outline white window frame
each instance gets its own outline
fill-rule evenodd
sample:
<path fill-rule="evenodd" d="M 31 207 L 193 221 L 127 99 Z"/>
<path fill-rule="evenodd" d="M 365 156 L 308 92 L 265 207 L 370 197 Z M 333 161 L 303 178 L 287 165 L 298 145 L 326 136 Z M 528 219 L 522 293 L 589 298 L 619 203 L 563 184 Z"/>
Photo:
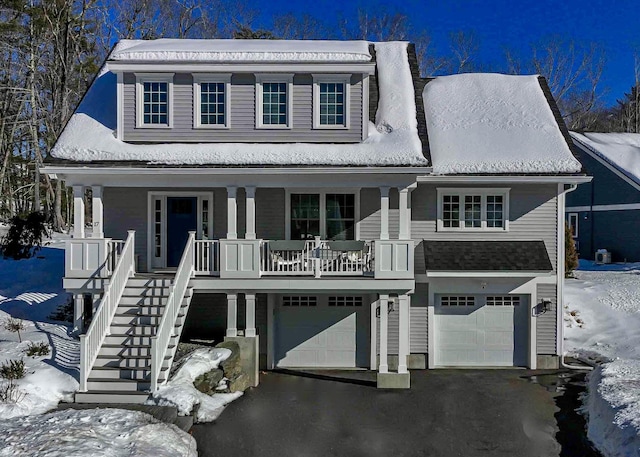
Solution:
<path fill-rule="evenodd" d="M 326 194 L 354 194 L 355 225 L 354 232 L 354 241 L 360 240 L 360 189 L 352 189 L 337 188 L 330 190 L 289 189 L 285 191 L 285 211 L 286 239 L 291 240 L 291 194 L 316 194 L 320 196 L 320 236 L 321 240 L 327 240 L 326 219 Z"/>
<path fill-rule="evenodd" d="M 313 129 L 345 130 L 350 128 L 350 89 L 351 74 L 313 74 Z M 341 125 L 324 125 L 320 124 L 320 83 L 340 83 L 344 84 L 344 123 Z"/>
<path fill-rule="evenodd" d="M 437 231 L 448 232 L 461 231 L 459 232 L 480 231 L 503 232 L 509 231 L 509 198 L 510 188 L 437 188 Z M 454 195 L 460 197 L 460 216 L 464 211 L 464 197 L 474 195 L 474 196 L 481 195 L 481 227 L 445 227 L 443 219 L 443 197 L 446 195 Z M 503 227 L 487 227 L 487 196 L 503 196 Z"/>
<path fill-rule="evenodd" d="M 174 73 L 134 73 L 136 80 L 136 128 L 141 129 L 165 129 L 173 127 L 173 97 Z M 146 82 L 164 82 L 168 83 L 167 105 L 167 124 L 144 124 L 144 89 L 143 84 Z"/>
<path fill-rule="evenodd" d="M 256 97 L 256 129 L 274 129 L 278 130 L 287 129 L 292 129 L 293 123 L 293 74 L 286 74 L 274 73 L 272 74 L 256 74 L 256 85 L 255 89 Z M 287 83 L 287 124 L 285 125 L 263 124 L 263 83 Z"/>
<path fill-rule="evenodd" d="M 209 73 L 198 73 L 193 75 L 194 125 L 194 129 L 229 129 L 231 124 L 230 121 L 230 107 L 229 107 L 231 84 L 231 74 Z M 225 86 L 224 109 L 225 123 L 224 125 L 218 124 L 201 124 L 201 83 L 223 83 Z"/>
<path fill-rule="evenodd" d="M 578 238 L 579 222 L 579 213 L 575 212 L 573 213 L 569 213 L 568 216 L 568 222 L 570 229 L 573 225 L 575 227 L 575 231 L 572 235 L 573 238 L 576 239 Z M 575 224 L 572 224 L 570 220 L 575 219 Z"/>

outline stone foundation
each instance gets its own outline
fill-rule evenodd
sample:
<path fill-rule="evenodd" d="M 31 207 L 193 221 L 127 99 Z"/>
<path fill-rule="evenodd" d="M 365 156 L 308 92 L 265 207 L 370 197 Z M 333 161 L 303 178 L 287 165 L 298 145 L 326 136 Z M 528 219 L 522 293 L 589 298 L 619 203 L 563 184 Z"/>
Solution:
<path fill-rule="evenodd" d="M 253 337 L 225 337 L 225 341 L 232 341 L 237 343 L 240 349 L 240 362 L 242 370 L 248 377 L 248 382 L 249 386 L 257 387 L 259 383 L 259 336 Z"/>
<path fill-rule="evenodd" d="M 559 356 L 555 355 L 537 355 L 537 369 L 558 369 L 560 366 L 560 360 Z"/>

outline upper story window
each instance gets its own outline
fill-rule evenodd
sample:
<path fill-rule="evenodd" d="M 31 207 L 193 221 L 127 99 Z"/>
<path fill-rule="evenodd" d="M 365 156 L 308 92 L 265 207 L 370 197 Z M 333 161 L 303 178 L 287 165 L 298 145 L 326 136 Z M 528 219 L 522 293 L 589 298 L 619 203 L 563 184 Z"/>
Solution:
<path fill-rule="evenodd" d="M 230 126 L 229 117 L 229 99 L 231 74 L 218 74 L 212 75 L 194 74 L 194 128 L 227 128 Z"/>
<path fill-rule="evenodd" d="M 356 236 L 356 194 L 350 193 L 290 193 L 290 199 L 289 226 L 290 240 L 311 240 L 318 236 L 323 239 L 334 240 L 354 240 Z"/>
<path fill-rule="evenodd" d="M 137 125 L 138 128 L 167 128 L 172 126 L 173 121 L 172 106 L 173 84 L 173 74 L 146 74 L 136 73 Z"/>
<path fill-rule="evenodd" d="M 508 201 L 509 189 L 457 189 L 439 188 L 437 192 L 438 196 L 438 213 L 437 230 L 442 231 L 488 230 L 495 231 L 508 231 Z"/>
<path fill-rule="evenodd" d="M 286 75 L 278 74 L 268 75 L 256 75 L 256 128 L 291 128 L 292 124 L 292 105 L 293 75 Z"/>
<path fill-rule="evenodd" d="M 314 93 L 313 114 L 314 118 L 313 122 L 314 128 L 323 128 L 332 129 L 349 128 L 349 107 L 350 75 L 313 75 L 314 82 L 313 89 Z"/>

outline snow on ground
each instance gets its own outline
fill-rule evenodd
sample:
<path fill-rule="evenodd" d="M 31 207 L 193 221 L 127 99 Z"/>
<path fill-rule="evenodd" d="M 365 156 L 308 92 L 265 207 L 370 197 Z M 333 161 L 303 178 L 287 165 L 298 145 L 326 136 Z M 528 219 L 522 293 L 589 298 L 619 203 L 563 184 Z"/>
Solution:
<path fill-rule="evenodd" d="M 0 324 L 10 317 L 21 319 L 26 328 L 21 334 L 22 344 L 17 334 L 6 330 L 0 325 L 0 363 L 5 363 L 9 360 L 22 359 L 26 366 L 26 376 L 16 382 L 24 397 L 18 404 L 8 403 L 0 403 L 0 419 L 42 413 L 56 407 L 61 400 L 70 400 L 78 387 L 77 376 L 77 368 L 79 361 L 79 342 L 71 336 L 71 329 L 67 325 L 49 320 L 48 316 L 69 299 L 68 295 L 62 288 L 62 280 L 64 269 L 63 237 L 57 236 L 48 247 L 43 248 L 36 257 L 18 261 L 0 258 Z M 25 353 L 29 344 L 43 342 L 50 347 L 50 355 L 29 358 Z"/>
<path fill-rule="evenodd" d="M 216 419 L 222 412 L 227 404 L 242 396 L 242 392 L 224 393 L 217 393 L 212 396 L 202 393 L 195 388 L 193 383 L 197 377 L 218 367 L 219 364 L 231 355 L 231 350 L 223 348 L 201 348 L 186 356 L 182 365 L 172 378 L 163 386 L 159 388 L 147 402 L 148 404 L 177 407 L 180 415 L 186 415 L 191 414 L 195 406 L 199 404 L 195 418 L 197 422 L 210 422 Z"/>
<path fill-rule="evenodd" d="M 496 74 L 463 74 L 437 77 L 424 86 L 423 97 L 434 174 L 485 173 L 544 173 L 579 172 L 582 166 L 573 156 L 544 95 L 537 76 L 516 76 Z"/>
<path fill-rule="evenodd" d="M 589 390 L 586 402 L 586 410 L 589 416 L 588 436 L 606 457 L 628 457 L 640 455 L 640 263 L 620 265 L 597 266 L 590 262 L 580 261 L 580 270 L 575 273 L 577 279 L 567 279 L 565 284 L 565 350 L 569 353 L 593 359 L 599 359 L 605 362 L 590 375 Z"/>
<path fill-rule="evenodd" d="M 0 457 L 28 456 L 49 457 L 122 457 L 126 456 L 147 457 L 197 457 L 197 449 L 195 439 L 175 426 L 159 422 L 151 416 L 141 412 L 112 409 L 74 410 L 69 409 L 38 416 L 32 416 L 10 420 L 0 420 Z"/>
<path fill-rule="evenodd" d="M 423 155 L 421 142 L 418 136 L 413 85 L 407 58 L 407 43 L 403 42 L 375 43 L 378 56 L 376 64 L 380 81 L 380 104 L 376 118 L 376 125 L 370 124 L 369 137 L 361 143 L 332 145 L 301 143 L 280 144 L 236 143 L 217 143 L 131 144 L 118 140 L 114 135 L 117 125 L 116 75 L 109 71 L 108 62 L 102 69 L 59 138 L 51 153 L 53 157 L 79 161 L 132 160 L 163 164 L 181 164 L 196 165 L 205 164 L 228 165 L 289 165 L 293 164 L 355 166 L 427 166 L 428 162 Z M 113 53 L 127 52 L 135 43 L 126 40 L 118 44 Z M 363 42 L 356 42 L 353 46 L 361 47 Z M 402 83 L 402 91 L 397 87 Z"/>
<path fill-rule="evenodd" d="M 581 134 L 576 132 L 571 132 L 572 137 L 602 158 L 622 170 L 637 182 L 640 183 L 640 134 L 634 133 L 594 133 L 586 132 Z"/>

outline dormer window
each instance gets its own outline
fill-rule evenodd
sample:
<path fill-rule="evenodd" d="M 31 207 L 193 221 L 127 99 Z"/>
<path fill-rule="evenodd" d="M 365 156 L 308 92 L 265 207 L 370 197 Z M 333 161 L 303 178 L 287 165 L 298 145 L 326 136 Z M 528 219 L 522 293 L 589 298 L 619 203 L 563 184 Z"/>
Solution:
<path fill-rule="evenodd" d="M 227 128 L 230 126 L 229 117 L 229 99 L 231 74 L 197 74 L 193 76 L 194 82 L 194 128 Z"/>
<path fill-rule="evenodd" d="M 167 128 L 171 127 L 173 123 L 172 106 L 173 82 L 173 74 L 144 74 L 136 73 L 137 111 L 137 128 Z"/>
<path fill-rule="evenodd" d="M 292 127 L 292 107 L 293 75 L 272 74 L 274 75 L 256 75 L 256 128 L 283 128 L 287 129 Z"/>
<path fill-rule="evenodd" d="M 313 75 L 314 82 L 313 89 L 314 93 L 313 120 L 314 128 L 319 129 L 345 129 L 349 128 L 349 107 L 350 75 Z"/>

